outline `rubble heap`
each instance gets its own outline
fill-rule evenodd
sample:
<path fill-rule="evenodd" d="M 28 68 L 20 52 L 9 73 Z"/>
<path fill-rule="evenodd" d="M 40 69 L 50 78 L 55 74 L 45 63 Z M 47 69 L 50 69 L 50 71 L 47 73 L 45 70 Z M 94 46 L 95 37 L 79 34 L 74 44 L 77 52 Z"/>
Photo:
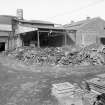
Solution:
<path fill-rule="evenodd" d="M 90 47 L 81 48 L 81 50 L 75 51 L 66 51 L 61 47 L 55 47 L 54 49 L 54 47 L 42 49 L 37 48 L 25 47 L 18 48 L 14 50 L 7 53 L 7 55 L 12 57 L 25 63 L 26 64 L 32 65 L 33 64 L 43 64 L 60 65 L 73 65 L 71 66 L 80 65 L 104 65 L 105 63 L 105 46 L 102 46 L 102 45 L 97 48 L 88 48 Z"/>

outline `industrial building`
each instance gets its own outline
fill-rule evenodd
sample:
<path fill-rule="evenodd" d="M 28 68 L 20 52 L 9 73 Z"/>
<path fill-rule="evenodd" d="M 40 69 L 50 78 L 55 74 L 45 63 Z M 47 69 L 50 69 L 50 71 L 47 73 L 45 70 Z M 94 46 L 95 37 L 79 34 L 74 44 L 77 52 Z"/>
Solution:
<path fill-rule="evenodd" d="M 64 25 L 63 27 L 67 29 L 68 31 L 69 29 L 68 34 L 76 44 L 76 45 L 80 45 L 84 46 L 89 45 L 94 43 L 105 44 L 105 21 L 99 17 L 93 18 L 88 17 L 84 20 L 76 22 L 72 21 L 70 22 L 72 23 Z"/>
<path fill-rule="evenodd" d="M 55 24 L 50 22 L 45 21 L 33 20 L 27 20 L 23 19 L 23 12 L 20 8 L 18 11 L 17 9 L 17 16 L 13 16 L 3 15 L 0 16 L 0 49 L 1 51 L 13 49 L 17 47 L 25 46 L 42 47 L 63 46 L 69 43 L 71 39 L 67 37 L 67 31 L 63 28 L 55 27 Z"/>
<path fill-rule="evenodd" d="M 21 40 L 19 43 L 19 48 L 21 45 L 25 46 L 29 46 L 44 47 L 58 46 L 62 46 L 66 44 L 66 30 L 64 28 L 60 28 L 54 27 L 54 24 L 52 23 L 46 22 L 46 23 L 41 21 L 37 21 L 33 20 L 33 21 L 22 20 L 18 20 L 14 19 L 13 25 L 15 34 L 18 38 L 18 41 Z"/>

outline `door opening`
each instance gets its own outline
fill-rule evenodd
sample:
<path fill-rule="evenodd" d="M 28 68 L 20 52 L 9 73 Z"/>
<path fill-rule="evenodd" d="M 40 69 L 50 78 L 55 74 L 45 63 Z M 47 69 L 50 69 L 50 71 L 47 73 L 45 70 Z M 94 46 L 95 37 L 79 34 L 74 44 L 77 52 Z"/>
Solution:
<path fill-rule="evenodd" d="M 5 42 L 0 42 L 0 52 L 5 50 Z"/>
<path fill-rule="evenodd" d="M 100 40 L 101 44 L 105 45 L 105 38 L 100 38 Z"/>

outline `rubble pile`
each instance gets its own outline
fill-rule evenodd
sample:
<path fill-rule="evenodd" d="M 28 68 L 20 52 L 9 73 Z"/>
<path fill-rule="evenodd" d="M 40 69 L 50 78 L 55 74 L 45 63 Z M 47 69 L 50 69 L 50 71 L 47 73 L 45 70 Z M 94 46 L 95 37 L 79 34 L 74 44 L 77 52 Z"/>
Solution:
<path fill-rule="evenodd" d="M 13 57 L 17 60 L 23 61 L 24 63 L 29 64 L 57 64 L 60 59 L 64 56 L 65 56 L 64 50 L 63 52 L 61 48 L 52 48 L 54 47 L 50 48 L 41 49 L 35 48 L 37 49 L 33 48 L 25 47 L 22 48 L 18 48 L 13 51 L 8 53 L 7 55 L 11 57 Z"/>
<path fill-rule="evenodd" d="M 66 51 L 61 47 L 55 47 L 54 49 L 54 47 L 42 49 L 41 48 L 37 48 L 25 47 L 18 48 L 10 52 L 8 52 L 8 54 L 6 55 L 14 57 L 17 60 L 23 61 L 26 64 L 32 65 L 33 64 L 43 64 L 60 65 L 73 65 L 71 66 L 80 65 L 104 65 L 105 63 L 105 46 L 102 46 L 102 45 L 97 48 L 88 48 L 90 47 L 81 48 L 81 50 L 75 51 Z"/>

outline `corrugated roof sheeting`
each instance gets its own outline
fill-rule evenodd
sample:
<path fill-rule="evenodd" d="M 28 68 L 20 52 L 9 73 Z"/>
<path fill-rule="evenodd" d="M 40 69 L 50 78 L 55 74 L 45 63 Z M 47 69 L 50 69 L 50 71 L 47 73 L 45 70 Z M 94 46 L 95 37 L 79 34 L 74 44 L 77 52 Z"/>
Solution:
<path fill-rule="evenodd" d="M 46 21 L 36 20 L 23 20 L 13 19 L 15 20 L 23 23 L 36 24 L 45 24 L 54 25 L 54 23 Z"/>

